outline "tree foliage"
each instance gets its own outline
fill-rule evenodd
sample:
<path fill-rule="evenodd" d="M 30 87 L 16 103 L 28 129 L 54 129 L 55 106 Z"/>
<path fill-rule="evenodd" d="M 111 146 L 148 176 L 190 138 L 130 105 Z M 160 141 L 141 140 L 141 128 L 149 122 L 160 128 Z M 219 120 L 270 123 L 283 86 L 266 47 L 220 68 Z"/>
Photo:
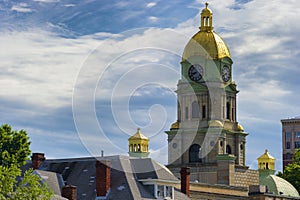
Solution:
<path fill-rule="evenodd" d="M 278 173 L 277 175 L 281 177 L 291 183 L 297 190 L 300 194 L 300 175 L 299 177 L 300 171 L 300 149 L 295 149 L 295 151 L 293 159 L 294 162 L 286 166 L 283 173 Z"/>
<path fill-rule="evenodd" d="M 30 143 L 29 138 L 25 130 L 16 131 L 12 130 L 11 126 L 10 126 L 6 124 L 0 127 L 0 165 L 2 166 L 9 167 L 12 165 L 19 167 L 20 167 L 25 164 L 31 152 L 30 149 Z"/>
<path fill-rule="evenodd" d="M 29 138 L 25 130 L 17 131 L 12 130 L 11 126 L 5 124 L 0 127 L 0 200 L 6 199 L 19 200 L 26 200 L 30 199 L 34 200 L 45 199 L 45 200 L 50 199 L 53 194 L 49 189 L 45 183 L 41 180 L 39 176 L 32 174 L 32 169 L 26 171 L 23 175 L 20 167 L 24 165 L 28 159 L 31 152 L 30 149 L 30 143 Z"/>

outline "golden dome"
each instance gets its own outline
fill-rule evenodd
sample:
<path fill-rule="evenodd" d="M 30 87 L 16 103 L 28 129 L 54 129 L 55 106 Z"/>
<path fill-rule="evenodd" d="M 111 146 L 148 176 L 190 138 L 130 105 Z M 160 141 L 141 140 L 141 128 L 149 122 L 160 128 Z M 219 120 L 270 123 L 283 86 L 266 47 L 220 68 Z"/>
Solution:
<path fill-rule="evenodd" d="M 269 154 L 267 149 L 266 149 L 263 155 L 261 155 L 258 159 L 258 160 L 261 159 L 266 159 L 275 160 L 275 158 Z"/>
<path fill-rule="evenodd" d="M 221 59 L 227 57 L 231 58 L 230 52 L 228 48 L 228 47 L 224 41 L 217 33 L 213 31 L 212 20 L 212 14 L 211 10 L 207 7 L 208 5 L 206 2 L 206 8 L 203 9 L 201 13 L 201 22 L 200 31 L 193 36 L 186 46 L 183 53 L 182 60 L 183 61 L 187 60 L 188 59 L 193 56 L 202 56 L 206 57 L 210 56 L 213 59 Z"/>
<path fill-rule="evenodd" d="M 170 129 L 170 130 L 175 129 L 179 129 L 179 121 L 174 122 L 171 126 Z"/>
<path fill-rule="evenodd" d="M 150 140 L 148 138 L 141 133 L 140 128 L 138 128 L 136 133 L 133 135 L 128 139 L 129 141 L 132 140 L 137 140 L 135 139 L 142 140 Z"/>
<path fill-rule="evenodd" d="M 213 120 L 209 121 L 209 127 L 214 128 L 223 128 L 224 127 L 222 122 L 218 120 Z"/>
<path fill-rule="evenodd" d="M 129 147 L 128 145 L 129 150 L 128 152 L 131 157 L 140 157 L 140 158 L 144 157 L 148 157 L 149 153 L 148 149 L 149 147 L 149 139 L 141 133 L 140 128 L 138 128 L 136 133 L 133 135 L 128 139 L 129 143 Z"/>
<path fill-rule="evenodd" d="M 243 126 L 240 124 L 238 124 L 237 127 L 237 131 L 242 131 L 243 133 L 244 129 Z"/>

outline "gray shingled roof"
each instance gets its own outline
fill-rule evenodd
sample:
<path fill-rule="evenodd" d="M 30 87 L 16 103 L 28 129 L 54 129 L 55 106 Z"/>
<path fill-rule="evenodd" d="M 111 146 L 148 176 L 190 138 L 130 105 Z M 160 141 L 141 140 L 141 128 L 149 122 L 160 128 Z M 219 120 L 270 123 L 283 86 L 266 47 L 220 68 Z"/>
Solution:
<path fill-rule="evenodd" d="M 52 186 L 58 193 L 58 184 L 60 188 L 65 184 L 70 184 L 77 187 L 77 199 L 95 199 L 96 197 L 95 183 L 96 169 L 96 160 L 111 160 L 111 188 L 109 197 L 114 200 L 139 199 L 155 199 L 153 195 L 153 186 L 144 185 L 138 180 L 145 179 L 154 179 L 178 182 L 178 179 L 164 166 L 149 158 L 133 158 L 126 156 L 118 155 L 116 156 L 110 156 L 94 158 L 93 157 L 81 158 L 57 159 L 45 160 L 38 171 L 44 177 L 48 176 L 48 180 L 52 179 L 51 183 L 56 183 Z M 189 199 L 187 196 L 176 190 L 174 191 L 175 199 Z M 55 179 L 54 173 L 48 173 L 50 172 L 54 172 L 61 175 L 65 183 L 59 183 L 59 178 Z M 40 170 L 49 171 L 47 173 Z"/>

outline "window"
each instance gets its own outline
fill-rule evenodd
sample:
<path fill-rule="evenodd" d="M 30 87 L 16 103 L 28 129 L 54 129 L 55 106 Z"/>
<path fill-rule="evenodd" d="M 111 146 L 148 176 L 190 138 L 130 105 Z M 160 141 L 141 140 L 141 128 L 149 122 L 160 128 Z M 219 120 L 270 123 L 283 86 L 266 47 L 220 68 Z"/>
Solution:
<path fill-rule="evenodd" d="M 163 198 L 164 196 L 164 189 L 163 185 L 158 185 L 157 192 L 157 197 L 159 198 Z"/>
<path fill-rule="evenodd" d="M 199 105 L 197 101 L 194 101 L 192 104 L 192 118 L 199 118 Z"/>
<path fill-rule="evenodd" d="M 289 140 L 291 137 L 291 132 L 286 132 L 285 135 L 286 136 L 286 140 Z"/>
<path fill-rule="evenodd" d="M 165 197 L 173 198 L 172 187 L 173 186 L 165 186 L 166 188 L 166 193 Z"/>
<path fill-rule="evenodd" d="M 231 147 L 228 145 L 226 145 L 226 154 L 232 154 Z"/>
<path fill-rule="evenodd" d="M 300 142 L 296 141 L 298 142 L 295 142 L 295 148 L 300 148 Z"/>
<path fill-rule="evenodd" d="M 206 117 L 206 106 L 204 104 L 202 107 L 202 118 L 205 119 Z"/>
<path fill-rule="evenodd" d="M 288 153 L 286 155 L 286 160 L 291 160 L 291 155 L 292 154 Z"/>
<path fill-rule="evenodd" d="M 294 132 L 294 138 L 300 138 L 300 132 Z"/>
<path fill-rule="evenodd" d="M 172 186 L 163 185 L 159 185 L 155 184 L 154 187 L 154 196 L 158 199 L 174 199 L 174 194 L 173 196 L 174 191 L 174 187 Z"/>
<path fill-rule="evenodd" d="M 228 101 L 226 104 L 226 119 L 230 119 L 230 109 L 231 111 L 230 107 L 230 103 Z"/>
<path fill-rule="evenodd" d="M 185 107 L 185 119 L 188 119 L 188 114 L 189 116 L 188 111 L 188 107 Z"/>
<path fill-rule="evenodd" d="M 290 149 L 290 142 L 286 142 L 286 149 Z"/>
<path fill-rule="evenodd" d="M 194 144 L 190 147 L 189 152 L 189 161 L 190 163 L 197 162 L 201 162 L 200 156 L 201 150 L 201 146 L 197 144 Z"/>

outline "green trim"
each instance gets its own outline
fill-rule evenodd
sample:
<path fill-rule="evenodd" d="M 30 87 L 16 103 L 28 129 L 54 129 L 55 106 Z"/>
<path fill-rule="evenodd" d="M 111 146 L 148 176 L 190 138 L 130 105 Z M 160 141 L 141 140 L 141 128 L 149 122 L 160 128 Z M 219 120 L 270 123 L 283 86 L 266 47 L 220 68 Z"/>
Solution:
<path fill-rule="evenodd" d="M 236 160 L 236 156 L 235 156 L 231 154 L 223 154 L 221 155 L 217 155 L 216 158 L 217 161 L 222 160 L 230 160 L 235 161 Z"/>

